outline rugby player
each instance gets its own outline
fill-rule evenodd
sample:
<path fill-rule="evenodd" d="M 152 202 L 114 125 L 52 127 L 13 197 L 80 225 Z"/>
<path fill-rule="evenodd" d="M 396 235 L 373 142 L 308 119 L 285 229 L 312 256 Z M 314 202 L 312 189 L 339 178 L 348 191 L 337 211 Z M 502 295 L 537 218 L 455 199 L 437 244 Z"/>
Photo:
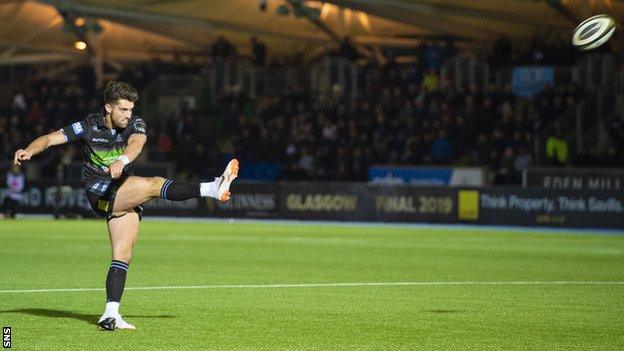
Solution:
<path fill-rule="evenodd" d="M 100 330 L 137 329 L 122 319 L 119 308 L 133 249 L 137 239 L 142 212 L 141 204 L 158 197 L 175 201 L 182 201 L 197 197 L 211 197 L 223 202 L 228 201 L 230 197 L 229 186 L 238 174 L 239 163 L 235 158 L 230 161 L 222 175 L 211 182 L 194 183 L 178 182 L 160 177 L 139 177 L 133 175 L 131 164 L 140 154 L 147 139 L 147 127 L 145 121 L 132 113 L 138 94 L 136 90 L 124 82 L 110 81 L 104 91 L 104 108 L 98 113 L 92 113 L 83 119 L 52 133 L 37 138 L 24 149 L 16 150 L 13 163 L 19 165 L 52 146 L 80 140 L 84 143 L 84 153 L 83 181 L 90 205 L 97 214 L 106 218 L 112 251 L 112 260 L 106 279 L 106 288 L 107 300 L 104 312 L 98 323 Z"/>

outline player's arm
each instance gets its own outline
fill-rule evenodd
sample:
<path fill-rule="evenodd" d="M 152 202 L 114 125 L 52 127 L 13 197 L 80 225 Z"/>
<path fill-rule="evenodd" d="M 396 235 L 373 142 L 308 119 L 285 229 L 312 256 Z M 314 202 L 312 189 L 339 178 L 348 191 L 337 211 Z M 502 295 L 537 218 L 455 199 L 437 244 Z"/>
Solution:
<path fill-rule="evenodd" d="M 147 140 L 146 135 L 142 134 L 132 134 L 128 140 L 128 144 L 125 150 L 124 155 L 128 158 L 130 162 L 133 162 L 140 154 Z"/>
<path fill-rule="evenodd" d="M 113 180 L 121 176 L 123 169 L 127 164 L 132 162 L 138 157 L 142 150 L 147 140 L 146 135 L 142 134 L 133 134 L 128 138 L 128 143 L 122 156 L 121 156 L 109 166 L 109 171 Z"/>
<path fill-rule="evenodd" d="M 130 136 L 123 154 L 114 162 L 109 167 L 109 171 L 113 179 L 119 178 L 121 175 L 125 166 L 135 160 L 141 152 L 147 140 L 147 129 L 145 121 L 138 117 L 133 120 L 131 125 L 127 128 L 130 128 Z"/>
<path fill-rule="evenodd" d="M 43 152 L 49 147 L 66 143 L 67 139 L 61 130 L 59 130 L 52 133 L 39 137 L 32 142 L 24 149 L 20 149 L 15 152 L 14 159 L 14 163 L 20 165 L 22 161 L 26 161 L 31 159 L 34 156 Z"/>

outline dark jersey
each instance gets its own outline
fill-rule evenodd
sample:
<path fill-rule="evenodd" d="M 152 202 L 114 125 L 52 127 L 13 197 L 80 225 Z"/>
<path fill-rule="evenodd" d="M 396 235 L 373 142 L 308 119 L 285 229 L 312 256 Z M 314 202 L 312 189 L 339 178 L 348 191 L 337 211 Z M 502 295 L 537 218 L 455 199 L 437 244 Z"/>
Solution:
<path fill-rule="evenodd" d="M 74 123 L 61 129 L 67 141 L 70 142 L 77 140 L 82 140 L 84 145 L 83 152 L 84 157 L 83 180 L 88 183 L 95 179 L 110 179 L 109 167 L 117 158 L 123 154 L 127 145 L 129 137 L 134 134 L 139 134 L 146 135 L 146 125 L 143 119 L 134 115 L 125 129 L 108 129 L 104 124 L 104 114 L 101 112 L 88 115 L 84 120 Z M 129 167 L 125 167 L 122 174 L 122 178 L 128 175 L 130 171 Z"/>

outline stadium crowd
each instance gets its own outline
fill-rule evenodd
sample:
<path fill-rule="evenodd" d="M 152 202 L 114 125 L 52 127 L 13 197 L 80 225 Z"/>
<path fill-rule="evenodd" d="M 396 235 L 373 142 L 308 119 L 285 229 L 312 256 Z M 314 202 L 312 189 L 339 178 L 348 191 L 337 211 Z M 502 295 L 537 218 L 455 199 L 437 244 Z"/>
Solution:
<path fill-rule="evenodd" d="M 353 100 L 343 98 L 339 88 L 322 103 L 313 103 L 301 95 L 291 95 L 275 99 L 257 108 L 256 113 L 245 115 L 238 96 L 229 96 L 223 99 L 220 120 L 229 125 L 226 130 L 234 130 L 232 145 L 237 155 L 253 161 L 272 161 L 284 164 L 279 178 L 289 180 L 366 180 L 368 167 L 375 165 L 449 165 L 485 166 L 489 169 L 494 183 L 518 183 L 523 169 L 531 164 L 534 135 L 568 107 L 573 106 L 579 97 L 575 86 L 548 87 L 534 100 L 520 100 L 513 95 L 509 86 L 503 87 L 492 86 L 487 93 L 481 94 L 474 89 L 457 92 L 435 85 L 427 86 L 427 76 L 423 77 L 421 82 L 414 76 L 398 70 L 394 72 L 386 67 L 379 72 L 371 70 L 371 83 L 361 97 Z"/>
<path fill-rule="evenodd" d="M 534 134 L 578 100 L 578 91 L 572 86 L 546 88 L 534 101 L 516 98 L 509 87 L 490 86 L 486 93 L 480 93 L 474 88 L 459 92 L 450 90 L 432 69 L 420 74 L 416 68 L 402 68 L 392 63 L 377 67 L 368 67 L 363 77 L 366 83 L 359 98 L 349 99 L 337 87 L 322 101 L 314 100 L 302 92 L 276 97 L 266 97 L 252 100 L 235 89 L 219 98 L 215 115 L 212 119 L 196 110 L 182 110 L 175 114 L 150 119 L 150 142 L 142 157 L 150 161 L 175 162 L 177 170 L 190 178 L 205 177 L 213 174 L 215 165 L 233 153 L 245 162 L 278 164 L 282 167 L 277 179 L 303 180 L 366 181 L 368 166 L 380 164 L 405 165 L 471 165 L 489 167 L 494 183 L 518 183 L 521 170 L 531 163 Z M 14 150 L 42 133 L 53 131 L 101 108 L 100 96 L 73 84 L 38 80 L 14 95 L 10 106 L 3 106 L 0 115 L 1 152 L 5 160 L 10 159 Z M 44 166 L 59 161 L 65 164 L 80 160 L 80 150 L 75 145 L 41 156 L 44 176 L 53 176 L 55 171 Z"/>

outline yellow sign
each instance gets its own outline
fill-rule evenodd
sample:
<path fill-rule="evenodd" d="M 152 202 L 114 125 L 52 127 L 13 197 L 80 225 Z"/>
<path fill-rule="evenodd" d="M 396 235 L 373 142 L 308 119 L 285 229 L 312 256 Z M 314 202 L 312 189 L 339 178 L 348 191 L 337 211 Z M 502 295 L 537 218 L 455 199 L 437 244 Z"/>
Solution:
<path fill-rule="evenodd" d="M 479 192 L 476 190 L 460 190 L 458 193 L 458 219 L 463 220 L 469 220 L 473 221 L 478 220 L 479 216 Z"/>

